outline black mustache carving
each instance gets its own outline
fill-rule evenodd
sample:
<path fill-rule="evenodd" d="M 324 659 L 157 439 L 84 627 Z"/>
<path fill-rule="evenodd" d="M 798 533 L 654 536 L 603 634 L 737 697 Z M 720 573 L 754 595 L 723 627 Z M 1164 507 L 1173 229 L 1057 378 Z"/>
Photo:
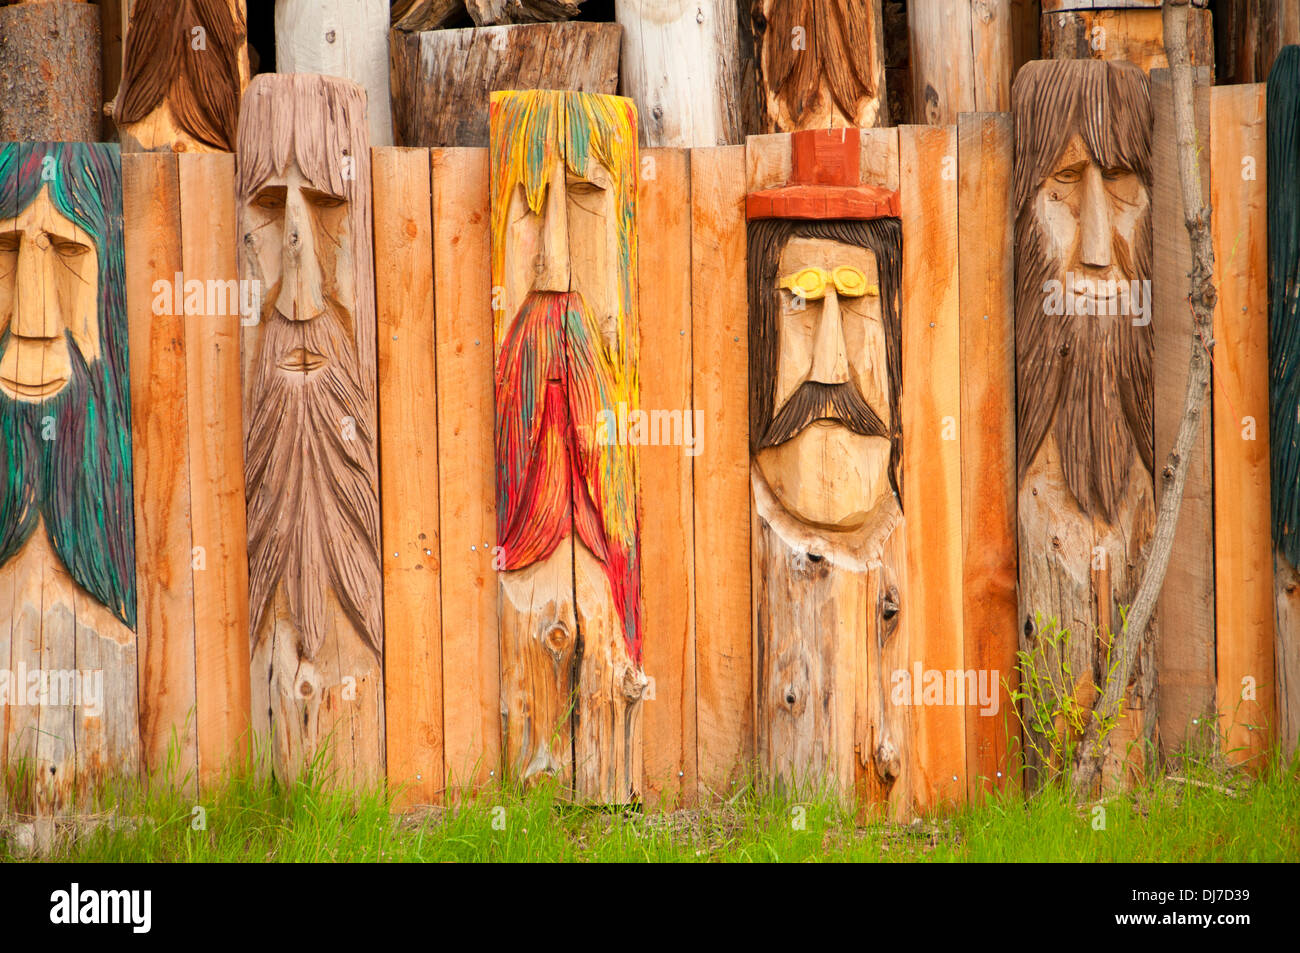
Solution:
<path fill-rule="evenodd" d="M 832 384 L 806 380 L 783 405 L 759 441 L 759 449 L 779 445 L 794 437 L 809 425 L 819 420 L 830 420 L 840 423 L 854 433 L 864 436 L 892 437 L 889 429 L 853 384 L 847 382 Z"/>

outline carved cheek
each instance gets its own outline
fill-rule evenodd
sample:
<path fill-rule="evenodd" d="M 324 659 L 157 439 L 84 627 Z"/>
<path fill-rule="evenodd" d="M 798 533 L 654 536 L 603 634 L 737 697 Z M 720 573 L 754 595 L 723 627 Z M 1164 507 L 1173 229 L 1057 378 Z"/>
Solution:
<path fill-rule="evenodd" d="M 94 249 L 77 259 L 73 267 L 75 273 L 68 273 L 65 287 L 69 290 L 63 305 L 69 328 L 84 358 L 89 365 L 100 357 L 98 310 L 98 263 Z"/>
<path fill-rule="evenodd" d="M 1070 258 L 1077 244 L 1079 233 L 1078 211 L 1076 197 L 1076 189 L 1050 181 L 1040 189 L 1035 201 L 1036 216 L 1045 233 L 1050 261 L 1063 263 Z"/>
<path fill-rule="evenodd" d="M 844 331 L 851 375 L 858 390 L 886 425 L 891 424 L 888 398 L 888 378 L 884 329 L 879 314 L 879 299 L 872 299 L 862 307 L 867 313 L 858 313 L 844 309 Z"/>
<path fill-rule="evenodd" d="M 802 310 L 793 310 L 783 300 L 778 343 L 776 376 L 773 408 L 776 412 L 809 376 L 812 367 L 816 325 L 821 313 L 821 301 L 806 301 Z"/>

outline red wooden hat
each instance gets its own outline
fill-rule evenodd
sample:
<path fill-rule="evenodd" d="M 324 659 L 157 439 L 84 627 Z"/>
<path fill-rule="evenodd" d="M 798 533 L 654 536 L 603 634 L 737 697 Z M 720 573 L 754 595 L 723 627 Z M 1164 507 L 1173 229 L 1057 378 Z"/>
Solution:
<path fill-rule="evenodd" d="M 898 191 L 861 184 L 859 179 L 861 155 L 860 130 L 856 128 L 837 128 L 821 130 L 803 130 L 792 133 L 793 155 L 792 181 L 789 185 L 748 194 L 746 204 L 747 219 L 869 219 L 900 216 Z"/>

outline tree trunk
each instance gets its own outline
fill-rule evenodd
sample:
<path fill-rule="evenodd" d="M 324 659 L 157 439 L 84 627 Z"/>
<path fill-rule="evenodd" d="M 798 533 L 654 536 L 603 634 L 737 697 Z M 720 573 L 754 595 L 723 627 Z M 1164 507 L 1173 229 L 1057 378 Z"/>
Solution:
<path fill-rule="evenodd" d="M 0 141 L 99 141 L 102 117 L 102 65 L 100 41 L 100 8 L 93 4 L 60 0 L 53 2 L 26 3 L 0 7 L 0 88 L 5 92 L 0 104 Z"/>

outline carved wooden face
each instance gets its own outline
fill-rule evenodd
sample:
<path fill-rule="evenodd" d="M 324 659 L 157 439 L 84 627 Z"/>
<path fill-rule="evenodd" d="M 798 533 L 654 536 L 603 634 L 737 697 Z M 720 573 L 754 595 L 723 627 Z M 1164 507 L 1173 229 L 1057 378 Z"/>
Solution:
<path fill-rule="evenodd" d="M 780 437 L 791 436 L 758 452 L 756 461 L 774 493 L 788 511 L 807 523 L 845 529 L 858 527 L 890 489 L 888 480 L 890 412 L 886 339 L 876 255 L 865 247 L 818 238 L 792 237 L 781 252 L 778 271 L 780 302 L 773 420 Z M 864 403 L 866 413 L 852 413 Z"/>
<path fill-rule="evenodd" d="M 576 292 L 582 296 L 591 314 L 595 316 L 607 347 L 613 348 L 617 330 L 620 271 L 616 200 L 611 174 L 597 160 L 591 159 L 583 176 L 568 170 L 562 158 L 556 155 L 548 174 L 546 194 L 540 213 L 533 213 L 528 206 L 522 182 L 512 191 L 506 221 L 504 301 L 500 302 L 506 315 L 515 316 L 529 294 L 535 292 Z"/>
<path fill-rule="evenodd" d="M 270 176 L 252 196 L 247 206 L 245 233 L 253 236 L 257 266 L 263 283 L 264 305 L 271 305 L 278 314 L 291 321 L 314 321 L 332 307 L 351 333 L 352 302 L 355 298 L 349 228 L 348 203 L 343 197 L 319 189 L 302 175 L 296 164 L 291 164 L 284 175 Z M 302 373 L 317 369 L 334 356 L 298 348 L 287 354 L 271 356 L 283 370 Z"/>
<path fill-rule="evenodd" d="M 71 336 L 87 364 L 92 364 L 100 355 L 98 316 L 99 288 L 99 264 L 92 237 L 58 210 L 46 187 L 16 218 L 0 219 L 0 336 L 7 330 L 10 335 L 0 358 L 0 391 L 17 400 L 40 401 L 61 392 L 71 378 L 72 368 L 67 335 Z"/>
<path fill-rule="evenodd" d="M 1148 214 L 1149 196 L 1145 186 L 1135 171 L 1122 167 L 1104 168 L 1092 158 L 1081 137 L 1077 133 L 1069 139 L 1047 178 L 1042 182 L 1034 201 L 1034 213 L 1046 238 L 1048 258 L 1059 267 L 1060 279 L 1068 282 L 1063 292 L 1093 301 L 1079 301 L 1072 313 L 1099 316 L 1128 314 L 1128 281 L 1150 276 L 1136 274 L 1135 250 L 1144 216 Z"/>

